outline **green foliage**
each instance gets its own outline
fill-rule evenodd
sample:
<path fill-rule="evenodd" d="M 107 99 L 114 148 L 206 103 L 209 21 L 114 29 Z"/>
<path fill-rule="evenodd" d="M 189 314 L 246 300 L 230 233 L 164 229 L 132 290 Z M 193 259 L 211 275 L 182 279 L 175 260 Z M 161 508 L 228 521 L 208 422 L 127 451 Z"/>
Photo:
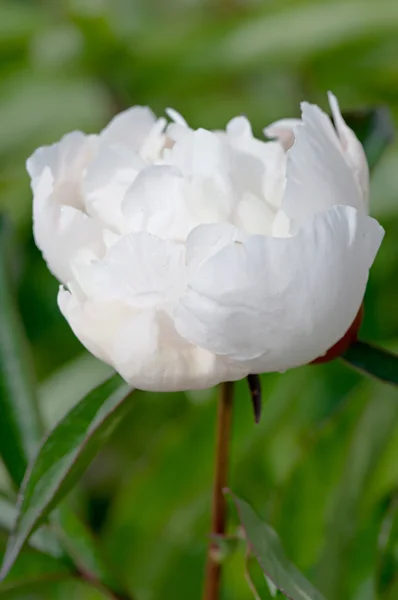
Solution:
<path fill-rule="evenodd" d="M 30 361 L 21 328 L 20 318 L 16 310 L 9 283 L 9 268 L 8 261 L 10 248 L 7 242 L 7 230 L 5 220 L 0 218 L 0 303 L 1 309 L 0 334 L 0 453 L 16 486 L 20 485 L 29 459 L 32 455 L 40 438 L 40 425 L 35 394 L 35 384 L 33 379 Z"/>
<path fill-rule="evenodd" d="M 300 101 L 306 99 L 327 108 L 326 90 L 333 90 L 363 142 L 373 171 L 371 211 L 388 232 L 370 277 L 365 303 L 366 315 L 361 337 L 393 350 L 398 349 L 398 264 L 395 246 L 398 234 L 398 147 L 395 141 L 381 158 L 392 137 L 384 109 L 352 114 L 356 108 L 389 105 L 395 124 L 398 116 L 398 14 L 395 0 L 370 3 L 366 0 L 295 0 L 259 2 L 232 0 L 169 0 L 65 0 L 46 2 L 3 0 L 0 5 L 0 210 L 7 212 L 15 229 L 15 241 L 4 262 L 4 234 L 1 230 L 0 293 L 0 449 L 5 469 L 0 471 L 0 488 L 9 488 L 6 471 L 18 487 L 28 460 L 37 451 L 42 419 L 48 429 L 61 420 L 35 460 L 18 523 L 18 546 L 56 502 L 80 476 L 103 441 L 94 444 L 88 453 L 84 441 L 91 421 L 84 409 L 90 397 L 93 417 L 108 406 L 87 393 L 110 375 L 109 369 L 83 351 L 56 307 L 57 285 L 34 246 L 31 234 L 31 196 L 24 168 L 25 159 L 38 146 L 52 142 L 71 129 L 98 130 L 117 111 L 131 104 L 150 104 L 160 115 L 168 105 L 180 110 L 193 126 L 221 127 L 235 114 L 247 113 L 257 135 L 272 119 L 298 115 Z M 363 378 L 341 362 L 262 377 L 264 404 L 262 423 L 254 425 L 246 384 L 237 385 L 232 446 L 231 488 L 258 508 L 262 520 L 277 530 L 286 555 L 329 600 L 393 600 L 398 596 L 396 555 L 397 539 L 396 510 L 398 433 L 396 388 Z M 158 395 L 135 392 L 131 405 L 67 501 L 31 536 L 0 589 L 0 598 L 23 600 L 98 600 L 105 597 L 103 586 L 133 590 L 138 600 L 199 600 L 208 531 L 216 395 L 212 392 Z M 241 546 L 224 560 L 223 600 L 253 600 L 245 578 L 245 558 Z M 359 344 L 344 358 L 383 379 L 396 380 L 395 362 L 377 353 L 369 363 L 369 349 Z M 14 498 L 0 497 L 0 531 L 9 530 L 16 517 Z M 60 450 L 58 429 L 83 410 L 84 422 L 67 430 L 73 435 Z M 26 329 L 38 384 L 38 403 L 34 392 L 22 324 Z M 98 589 L 71 580 L 79 570 L 90 572 Z M 264 582 L 258 588 L 262 598 L 273 597 Z M 231 533 L 236 532 L 237 518 L 231 510 Z M 55 438 L 57 448 L 49 454 L 48 441 Z M 76 472 L 72 467 L 73 457 L 83 460 Z M 34 484 L 43 469 L 43 489 Z M 0 550 L 5 546 L 5 533 L 0 534 Z M 73 446 L 79 438 L 81 445 L 74 455 Z M 75 517 L 81 514 L 90 531 Z"/>
<path fill-rule="evenodd" d="M 325 600 L 321 593 L 317 591 L 313 585 L 303 577 L 299 570 L 290 563 L 285 554 L 278 536 L 272 528 L 260 519 L 248 503 L 232 494 L 232 498 L 236 506 L 248 543 L 250 551 L 255 555 L 265 575 L 271 580 L 275 587 L 291 600 Z"/>
<path fill-rule="evenodd" d="M 39 450 L 29 467 L 22 485 L 18 505 L 18 517 L 5 554 L 1 576 L 5 577 L 14 563 L 22 547 L 30 535 L 70 490 L 84 472 L 96 454 L 101 448 L 117 423 L 130 407 L 128 402 L 123 402 L 132 390 L 117 374 L 91 392 L 69 412 L 51 432 Z"/>
<path fill-rule="evenodd" d="M 398 385 L 398 357 L 394 354 L 380 348 L 374 346 L 368 343 L 358 341 L 349 348 L 344 355 L 344 360 L 354 367 L 363 372 L 374 376 L 381 380 L 391 384 Z"/>

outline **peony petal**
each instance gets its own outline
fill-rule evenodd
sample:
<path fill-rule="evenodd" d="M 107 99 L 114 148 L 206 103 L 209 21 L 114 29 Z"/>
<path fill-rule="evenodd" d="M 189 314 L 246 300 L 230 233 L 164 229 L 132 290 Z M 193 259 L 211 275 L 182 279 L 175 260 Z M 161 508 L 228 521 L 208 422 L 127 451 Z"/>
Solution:
<path fill-rule="evenodd" d="M 264 142 L 253 137 L 250 122 L 244 117 L 236 117 L 227 124 L 227 134 L 232 147 L 239 152 L 235 157 L 233 172 L 234 184 L 246 192 L 250 192 L 266 201 L 270 208 L 279 208 L 283 197 L 286 173 L 286 157 L 283 147 L 277 142 Z M 271 228 L 272 222 L 267 227 Z"/>
<path fill-rule="evenodd" d="M 49 268 L 58 279 L 65 283 L 71 279 L 70 260 L 83 246 L 89 246 L 100 256 L 103 249 L 102 237 L 100 224 L 83 212 L 85 207 L 81 186 L 83 171 L 96 150 L 97 142 L 95 136 L 86 136 L 78 131 L 64 137 L 59 143 L 38 149 L 27 161 L 27 169 L 32 178 L 32 187 L 34 195 L 33 206 L 33 227 L 36 244 L 42 252 Z"/>
<path fill-rule="evenodd" d="M 148 107 L 139 106 L 135 106 L 116 115 L 102 131 L 100 135 L 101 143 L 105 145 L 122 145 L 134 152 L 139 152 L 147 137 L 156 123 L 156 118 L 154 114 Z"/>
<path fill-rule="evenodd" d="M 263 130 L 265 135 L 269 138 L 273 139 L 277 139 L 280 143 L 285 151 L 289 150 L 293 145 L 295 139 L 294 128 L 301 123 L 301 119 L 289 118 L 285 118 L 277 121 L 268 126 Z"/>
<path fill-rule="evenodd" d="M 175 311 L 176 327 L 180 334 L 190 342 L 238 361 L 247 361 L 250 372 L 277 371 L 307 363 L 323 354 L 344 335 L 354 319 L 362 302 L 370 267 L 383 237 L 383 231 L 376 221 L 349 207 L 338 206 L 316 216 L 292 238 L 272 238 L 260 236 L 249 236 L 241 241 L 235 241 L 227 245 L 200 266 L 189 282 L 189 291 L 180 301 Z"/>
<path fill-rule="evenodd" d="M 80 254 L 72 263 L 74 278 L 82 291 L 87 297 L 94 297 L 107 302 L 114 301 L 120 301 L 132 307 L 140 308 L 165 305 L 180 295 L 186 285 L 185 248 L 182 244 L 160 239 L 145 232 L 133 233 L 123 237 L 109 248 L 105 257 L 101 260 L 92 261 L 90 255 L 85 252 Z"/>
<path fill-rule="evenodd" d="M 240 379 L 248 374 L 247 368 L 222 357 L 218 357 L 206 350 L 193 346 L 177 334 L 171 320 L 165 313 L 150 309 L 137 311 L 119 302 L 107 303 L 91 300 L 81 303 L 66 290 L 60 289 L 58 300 L 60 308 L 76 335 L 89 351 L 115 368 L 126 380 L 137 388 L 153 391 L 170 391 L 208 388 L 222 381 Z"/>
<path fill-rule="evenodd" d="M 265 201 L 261 200 L 253 194 L 247 192 L 237 206 L 235 220 L 235 224 L 249 234 L 253 234 L 272 235 L 273 223 L 275 217 L 275 213 Z"/>
<path fill-rule="evenodd" d="M 164 239 L 185 240 L 188 234 L 200 221 L 189 211 L 189 199 L 184 196 L 184 181 L 180 172 L 176 167 L 164 166 L 151 166 L 142 171 L 137 177 L 135 182 L 129 189 L 124 199 L 122 209 L 128 224 L 129 230 L 134 232 L 145 231 Z"/>
<path fill-rule="evenodd" d="M 120 233 L 126 231 L 127 225 L 121 210 L 121 205 L 127 191 L 136 178 L 138 173 L 146 166 L 141 157 L 124 146 L 109 146 L 102 145 L 95 158 L 88 167 L 84 179 L 83 186 L 85 201 L 88 211 L 96 217 L 105 225 L 113 228 Z"/>
<path fill-rule="evenodd" d="M 287 175 L 286 189 L 282 205 L 287 215 L 301 223 L 310 218 L 316 213 L 327 209 L 335 205 L 350 205 L 365 213 L 364 203 L 353 173 L 342 155 L 337 136 L 329 118 L 319 107 L 303 103 L 302 108 L 303 123 L 295 128 L 295 142 L 293 146 L 288 152 Z"/>
<path fill-rule="evenodd" d="M 369 197 L 369 169 L 365 153 L 362 145 L 354 133 L 347 125 L 342 117 L 337 98 L 330 92 L 328 92 L 329 103 L 332 113 L 335 126 L 340 140 L 343 153 L 348 165 L 352 170 L 361 191 L 363 201 L 368 209 Z"/>

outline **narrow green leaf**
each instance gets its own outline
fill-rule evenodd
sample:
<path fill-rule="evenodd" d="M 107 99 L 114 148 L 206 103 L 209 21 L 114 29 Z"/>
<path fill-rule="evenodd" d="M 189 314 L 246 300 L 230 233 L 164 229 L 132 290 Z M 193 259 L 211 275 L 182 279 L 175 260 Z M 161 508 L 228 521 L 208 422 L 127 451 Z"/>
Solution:
<path fill-rule="evenodd" d="M 380 394 L 380 385 L 374 383 L 370 399 L 359 418 L 345 457 L 344 469 L 332 502 L 332 508 L 329 514 L 325 538 L 324 550 L 317 569 L 317 579 L 319 586 L 328 598 L 345 598 L 349 596 L 349 581 L 354 573 L 350 562 L 353 558 L 353 545 L 356 540 L 366 498 L 367 491 L 392 434 L 398 422 L 398 405 L 395 389 L 387 388 Z"/>
<path fill-rule="evenodd" d="M 44 442 L 26 475 L 19 495 L 18 516 L 14 531 L 9 541 L 2 568 L 1 577 L 5 577 L 31 533 L 36 529 L 69 491 L 83 473 L 95 455 L 100 449 L 120 419 L 132 405 L 125 400 L 132 390 L 117 374 L 92 391 L 61 420 Z"/>
<path fill-rule="evenodd" d="M 378 562 L 376 586 L 380 596 L 396 583 L 396 575 L 398 571 L 398 499 L 395 493 L 392 498 L 390 505 L 384 518 L 382 524 L 379 537 L 379 557 Z"/>
<path fill-rule="evenodd" d="M 257 560 L 264 573 L 285 596 L 291 600 L 325 600 L 321 593 L 305 578 L 295 566 L 291 564 L 285 554 L 278 536 L 272 528 L 261 520 L 248 503 L 230 493 L 237 508 L 240 520 L 244 530 L 250 548 Z"/>
<path fill-rule="evenodd" d="M 29 546 L 45 554 L 47 554 L 55 558 L 59 558 L 64 555 L 63 550 L 48 527 L 43 526 L 32 535 L 29 541 Z M 17 509 L 10 499 L 0 493 L 0 529 L 8 533 L 12 531 L 17 518 Z"/>
<path fill-rule="evenodd" d="M 31 597 L 22 595 L 24 591 L 29 595 L 32 591 L 32 586 L 56 581 L 60 581 L 73 578 L 74 574 L 68 566 L 63 562 L 47 554 L 42 553 L 29 548 L 20 555 L 7 576 L 0 584 L 0 598 L 9 599 L 11 592 L 20 593 L 20 598 Z"/>
<path fill-rule="evenodd" d="M 74 568 L 84 576 L 89 573 L 88 578 L 92 581 L 94 580 L 106 588 L 116 593 L 119 598 L 128 598 L 129 596 L 124 586 L 119 581 L 120 577 L 110 568 L 101 551 L 99 544 L 94 538 L 92 534 L 80 519 L 66 506 L 62 506 L 57 512 L 54 520 L 59 527 L 58 532 L 58 536 L 69 557 L 72 559 Z"/>
<path fill-rule="evenodd" d="M 365 342 L 357 341 L 348 349 L 342 357 L 345 361 L 358 370 L 390 384 L 398 385 L 398 356 L 388 351 Z"/>
<path fill-rule="evenodd" d="M 29 460 L 37 449 L 41 433 L 41 428 L 35 393 L 35 385 L 23 330 L 11 290 L 7 259 L 8 238 L 6 224 L 0 216 L 0 304 L 2 313 L 0 321 L 0 452 L 9 473 L 18 488 L 24 475 Z"/>
<path fill-rule="evenodd" d="M 349 126 L 351 127 L 364 147 L 370 169 L 374 168 L 384 153 L 387 148 L 392 142 L 394 138 L 394 127 L 388 107 L 376 107 L 376 108 L 348 113 L 344 113 L 344 118 Z"/>

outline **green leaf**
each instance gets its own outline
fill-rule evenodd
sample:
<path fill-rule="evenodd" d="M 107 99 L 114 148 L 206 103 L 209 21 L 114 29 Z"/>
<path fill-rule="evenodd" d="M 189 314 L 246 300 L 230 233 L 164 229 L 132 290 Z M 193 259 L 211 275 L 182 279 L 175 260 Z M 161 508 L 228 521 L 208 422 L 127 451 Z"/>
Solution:
<path fill-rule="evenodd" d="M 379 554 L 378 569 L 376 585 L 380 596 L 387 591 L 390 586 L 394 585 L 398 568 L 398 499 L 395 493 L 393 497 L 388 510 L 383 520 L 379 537 Z"/>
<path fill-rule="evenodd" d="M 55 558 L 59 558 L 64 555 L 64 553 L 61 547 L 57 542 L 52 532 L 45 526 L 43 526 L 32 535 L 29 541 L 29 546 L 45 554 L 47 554 Z M 17 509 L 10 499 L 2 494 L 0 494 L 0 529 L 8 533 L 12 530 L 17 518 Z"/>
<path fill-rule="evenodd" d="M 59 527 L 58 532 L 58 536 L 69 557 L 72 559 L 74 568 L 80 573 L 84 575 L 89 574 L 89 580 L 94 580 L 104 587 L 113 591 L 121 598 L 128 598 L 129 596 L 124 586 L 120 584 L 119 577 L 108 565 L 108 562 L 102 554 L 98 543 L 88 529 L 78 517 L 66 506 L 62 506 L 57 512 L 54 520 Z"/>
<path fill-rule="evenodd" d="M 387 148 L 392 142 L 394 138 L 394 127 L 388 107 L 378 107 L 372 109 L 348 113 L 344 113 L 344 118 L 349 127 L 352 128 L 364 147 L 370 169 L 372 169 L 377 164 Z"/>
<path fill-rule="evenodd" d="M 77 405 L 72 409 L 52 431 L 44 442 L 26 475 L 20 491 L 18 504 L 19 510 L 16 525 L 7 547 L 1 577 L 5 577 L 31 533 L 37 528 L 70 490 L 83 473 L 93 458 L 100 449 L 120 419 L 132 405 L 125 401 L 132 390 L 118 375 L 114 376 L 91 392 Z"/>
<path fill-rule="evenodd" d="M 5 580 L 0 583 L 0 598 L 9 599 L 11 592 L 20 593 L 25 592 L 29 595 L 32 591 L 32 586 L 50 582 L 59 581 L 72 578 L 74 574 L 66 564 L 50 555 L 41 553 L 29 548 L 19 556 Z M 31 596 L 18 595 L 18 598 L 26 598 Z"/>
<path fill-rule="evenodd" d="M 326 600 L 323 596 L 300 572 L 295 566 L 291 564 L 285 554 L 278 536 L 272 528 L 261 520 L 248 503 L 230 493 L 237 508 L 240 520 L 250 547 L 264 573 L 283 594 L 291 600 Z"/>
<path fill-rule="evenodd" d="M 395 389 L 387 388 L 381 393 L 381 386 L 374 382 L 370 399 L 365 407 L 353 433 L 351 441 L 346 453 L 343 473 L 332 501 L 332 509 L 329 513 L 324 550 L 318 567 L 317 578 L 319 585 L 328 598 L 344 598 L 349 596 L 350 579 L 359 572 L 358 563 L 354 570 L 349 562 L 356 557 L 352 546 L 357 539 L 359 525 L 364 517 L 363 508 L 366 503 L 366 495 L 371 481 L 398 422 L 398 405 Z M 366 514 L 366 523 L 370 520 L 368 510 Z M 363 549 L 360 557 L 366 556 Z"/>
<path fill-rule="evenodd" d="M 9 473 L 18 488 L 25 472 L 29 460 L 37 449 L 41 433 L 41 425 L 37 409 L 34 380 L 23 329 L 11 290 L 7 258 L 8 242 L 8 235 L 5 221 L 0 216 L 0 304 L 2 313 L 0 323 L 0 452 Z"/>
<path fill-rule="evenodd" d="M 365 342 L 357 341 L 346 351 L 342 357 L 349 364 L 362 372 L 388 383 L 398 385 L 398 356 L 388 351 Z"/>

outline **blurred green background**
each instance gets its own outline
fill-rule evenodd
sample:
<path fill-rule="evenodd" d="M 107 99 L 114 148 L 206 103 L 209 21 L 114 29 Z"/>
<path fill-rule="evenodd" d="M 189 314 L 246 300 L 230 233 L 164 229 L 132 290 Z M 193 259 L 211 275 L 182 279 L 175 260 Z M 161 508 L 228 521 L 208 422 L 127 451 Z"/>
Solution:
<path fill-rule="evenodd" d="M 389 105 L 396 123 L 398 119 L 398 4 L 396 0 L 45 0 L 0 0 L 0 210 L 9 215 L 14 227 L 13 269 L 20 309 L 32 351 L 43 413 L 49 427 L 81 396 L 110 373 L 108 368 L 86 354 L 63 320 L 56 305 L 57 283 L 47 270 L 31 235 L 31 197 L 24 162 L 35 147 L 52 142 L 73 128 L 93 133 L 103 127 L 114 113 L 133 104 L 149 104 L 159 115 L 170 105 L 182 113 L 193 127 L 222 128 L 232 116 L 245 113 L 259 136 L 264 125 L 280 117 L 299 115 L 299 101 L 306 99 L 325 107 L 328 88 L 338 96 L 343 110 L 378 104 Z M 398 598 L 398 395 L 394 389 L 362 378 L 338 362 L 324 366 L 306 367 L 285 374 L 263 377 L 264 411 L 261 424 L 255 427 L 245 382 L 237 385 L 230 487 L 246 499 L 278 530 L 289 556 L 330 600 L 393 600 Z M 68 499 L 93 530 L 102 548 L 139 600 L 199 600 L 208 530 L 216 402 L 214 391 L 188 394 L 151 394 L 138 392 L 134 408 Z M 373 174 L 371 210 L 388 232 L 370 276 L 362 337 L 398 349 L 398 143 L 392 145 Z M 102 598 L 99 592 L 73 582 L 49 583 L 0 592 L 0 598 L 24 600 L 92 600 Z M 253 597 L 245 581 L 243 554 L 239 551 L 226 563 L 223 600 L 248 600 Z M 30 570 L 40 567 L 40 555 L 29 550 Z M 10 487 L 5 473 L 0 475 L 2 489 Z M 263 585 L 262 598 L 271 597 Z"/>

